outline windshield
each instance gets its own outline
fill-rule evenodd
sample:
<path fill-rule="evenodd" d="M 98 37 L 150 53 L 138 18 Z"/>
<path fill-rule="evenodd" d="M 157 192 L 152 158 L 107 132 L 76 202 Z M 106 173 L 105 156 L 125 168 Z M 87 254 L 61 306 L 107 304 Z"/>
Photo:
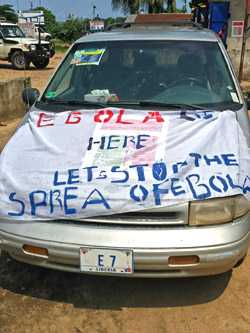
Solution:
<path fill-rule="evenodd" d="M 2 26 L 1 28 L 0 26 L 0 30 L 2 33 L 4 38 L 24 38 L 25 36 L 25 35 L 21 29 L 17 26 Z"/>
<path fill-rule="evenodd" d="M 124 103 L 139 103 L 146 101 L 160 105 L 166 104 L 191 105 L 214 108 L 220 110 L 240 107 L 240 101 L 230 72 L 223 55 L 217 43 L 213 42 L 187 41 L 157 41 L 146 40 L 142 41 L 123 41 L 97 42 L 76 44 L 71 50 L 44 93 L 41 102 L 52 103 L 56 101 L 76 101 Z"/>
<path fill-rule="evenodd" d="M 40 26 L 41 27 L 37 26 L 38 32 L 40 30 L 41 33 L 45 33 L 45 30 Z"/>

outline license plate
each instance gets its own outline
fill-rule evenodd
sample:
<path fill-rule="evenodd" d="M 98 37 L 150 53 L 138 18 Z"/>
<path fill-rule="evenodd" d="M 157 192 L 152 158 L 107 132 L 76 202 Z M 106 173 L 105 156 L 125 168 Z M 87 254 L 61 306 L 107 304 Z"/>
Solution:
<path fill-rule="evenodd" d="M 80 268 L 81 272 L 85 272 L 119 274 L 133 274 L 133 252 L 130 250 L 106 249 L 100 248 L 89 248 L 80 248 Z"/>

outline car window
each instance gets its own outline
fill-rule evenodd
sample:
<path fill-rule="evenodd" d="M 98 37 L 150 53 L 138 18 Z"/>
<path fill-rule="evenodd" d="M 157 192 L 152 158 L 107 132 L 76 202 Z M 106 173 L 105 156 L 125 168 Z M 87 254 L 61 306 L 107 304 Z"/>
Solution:
<path fill-rule="evenodd" d="M 116 96 L 117 100 L 135 102 L 149 100 L 165 103 L 177 103 L 201 105 L 222 109 L 234 106 L 240 102 L 234 82 L 221 50 L 216 42 L 186 41 L 146 41 L 101 42 L 76 44 L 69 53 L 46 90 L 43 99 L 47 97 L 52 98 L 85 100 L 89 95 L 104 91 L 112 96 Z"/>
<path fill-rule="evenodd" d="M 17 26 L 2 26 L 1 28 L 0 26 L 0 30 L 2 33 L 4 38 L 21 38 L 25 37 L 25 35 L 21 29 Z"/>

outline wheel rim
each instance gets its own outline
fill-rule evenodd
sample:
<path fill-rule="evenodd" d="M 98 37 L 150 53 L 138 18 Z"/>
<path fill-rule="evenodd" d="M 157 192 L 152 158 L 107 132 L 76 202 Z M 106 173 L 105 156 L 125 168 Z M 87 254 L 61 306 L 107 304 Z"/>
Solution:
<path fill-rule="evenodd" d="M 25 65 L 25 59 L 24 55 L 20 53 L 20 54 L 17 55 L 15 61 L 16 59 L 16 63 L 19 67 L 20 66 L 24 67 Z"/>

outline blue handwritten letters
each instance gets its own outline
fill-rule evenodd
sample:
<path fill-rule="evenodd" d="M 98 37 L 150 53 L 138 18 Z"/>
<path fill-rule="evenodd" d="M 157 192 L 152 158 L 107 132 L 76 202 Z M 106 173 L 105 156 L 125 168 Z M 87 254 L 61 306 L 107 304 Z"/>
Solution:
<path fill-rule="evenodd" d="M 125 168 L 118 166 L 112 166 L 108 169 L 104 169 L 99 166 L 91 166 L 80 169 L 69 169 L 65 172 L 55 171 L 51 180 L 51 189 L 47 190 L 37 189 L 29 193 L 25 201 L 21 200 L 15 192 L 9 194 L 9 199 L 13 205 L 13 210 L 7 213 L 10 217 L 23 216 L 28 208 L 31 216 L 39 216 L 39 212 L 45 208 L 48 216 L 52 216 L 59 211 L 66 216 L 73 216 L 84 210 L 94 206 L 106 210 L 112 209 L 113 202 L 110 199 L 109 191 L 105 190 L 106 186 L 118 186 L 116 190 L 119 190 L 119 186 L 126 187 L 126 199 L 133 204 L 142 204 L 152 199 L 155 206 L 162 205 L 163 200 L 178 198 L 186 194 L 192 200 L 201 200 L 208 199 L 217 194 L 226 194 L 230 190 L 239 190 L 243 193 L 250 192 L 250 180 L 247 176 L 242 184 L 237 184 L 230 174 L 230 167 L 238 166 L 238 162 L 234 154 L 230 153 L 218 155 L 203 155 L 196 153 L 190 153 L 187 160 L 174 163 L 169 165 L 164 162 L 156 162 L 151 165 L 146 164 L 130 165 Z M 208 172 L 215 163 L 218 166 L 228 166 L 228 174 L 222 175 L 211 173 L 205 182 L 201 175 L 200 168 L 206 168 Z M 191 167 L 192 173 L 184 172 Z M 91 189 L 86 193 L 85 188 Z M 182 178 L 179 177 L 181 172 Z"/>

